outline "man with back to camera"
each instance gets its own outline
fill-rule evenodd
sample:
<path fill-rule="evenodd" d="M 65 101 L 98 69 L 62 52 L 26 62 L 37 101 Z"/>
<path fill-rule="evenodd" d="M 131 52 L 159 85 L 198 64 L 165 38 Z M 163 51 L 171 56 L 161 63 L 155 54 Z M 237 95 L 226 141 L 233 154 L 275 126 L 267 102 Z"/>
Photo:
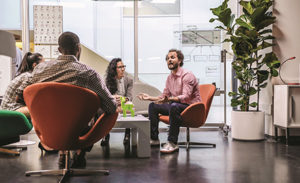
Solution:
<path fill-rule="evenodd" d="M 100 109 L 109 114 L 116 112 L 116 102 L 114 98 L 110 93 L 106 86 L 104 81 L 97 72 L 86 65 L 78 61 L 80 57 L 81 50 L 79 37 L 75 34 L 71 32 L 65 32 L 60 35 L 58 42 L 59 46 L 58 50 L 62 55 L 55 60 L 43 63 L 38 65 L 34 70 L 31 77 L 23 84 L 17 90 L 21 102 L 22 101 L 23 95 L 23 91 L 27 86 L 35 83 L 44 82 L 55 82 L 66 83 L 78 86 L 89 89 L 95 92 L 99 97 L 101 101 Z M 85 167 L 86 163 L 85 156 L 85 150 L 78 150 L 74 157 L 73 167 Z M 62 152 L 60 152 L 59 165 L 60 167 L 64 167 L 65 160 Z M 25 106 L 25 110 L 29 109 Z"/>
<path fill-rule="evenodd" d="M 168 139 L 168 143 L 164 144 L 164 145 L 160 151 L 162 153 L 172 153 L 179 150 L 177 143 L 179 133 L 179 129 L 182 123 L 181 112 L 191 104 L 201 101 L 198 84 L 196 77 L 190 72 L 182 68 L 183 64 L 184 57 L 181 51 L 174 49 L 170 49 L 166 57 L 167 66 L 171 72 L 167 79 L 165 88 L 163 92 L 162 96 L 157 97 L 149 96 L 148 94 L 142 93 L 138 95 L 138 98 L 142 100 L 149 100 L 154 102 L 150 103 L 148 108 L 150 123 L 151 121 L 151 140 L 150 142 L 151 146 L 156 146 L 161 144 L 158 137 L 158 131 L 159 115 L 169 115 L 170 126 L 169 130 Z"/>

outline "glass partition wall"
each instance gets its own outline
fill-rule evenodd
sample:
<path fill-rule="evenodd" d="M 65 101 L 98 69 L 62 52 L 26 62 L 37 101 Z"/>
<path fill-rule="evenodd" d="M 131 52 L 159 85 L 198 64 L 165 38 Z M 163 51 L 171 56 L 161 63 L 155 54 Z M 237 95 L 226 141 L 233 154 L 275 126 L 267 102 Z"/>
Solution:
<path fill-rule="evenodd" d="M 184 63 L 184 68 L 193 72 L 197 78 L 200 84 L 211 83 L 216 83 L 217 88 L 224 89 L 224 66 L 221 62 L 220 50 L 230 47 L 221 43 L 222 37 L 222 32 L 214 29 L 216 24 L 209 23 L 209 19 L 213 16 L 209 8 L 217 7 L 223 0 L 141 0 L 137 2 L 138 10 L 138 74 L 139 80 L 154 86 L 162 91 L 167 77 L 170 72 L 167 67 L 165 57 L 169 49 L 174 48 L 181 49 L 185 56 Z M 33 29 L 33 5 L 58 5 L 63 6 L 63 31 L 71 31 L 77 33 L 80 37 L 82 44 L 103 57 L 109 61 L 115 57 L 121 57 L 127 66 L 126 71 L 134 75 L 134 0 L 117 1 L 113 0 L 100 0 L 96 1 L 88 0 L 29 0 L 30 22 L 30 28 Z M 5 6 L 1 6 L 0 10 L 0 29 L 14 29 L 12 30 L 20 29 L 20 14 L 18 10 L 14 13 L 2 10 L 6 10 L 13 4 L 15 8 L 20 6 L 20 0 L 12 0 L 3 2 Z M 223 95 L 219 96 L 215 96 L 211 111 L 215 115 L 209 115 L 208 122 L 223 122 Z M 231 62 L 230 58 L 227 62 L 227 89 L 230 89 L 231 73 Z M 232 6 L 237 6 L 235 1 Z"/>

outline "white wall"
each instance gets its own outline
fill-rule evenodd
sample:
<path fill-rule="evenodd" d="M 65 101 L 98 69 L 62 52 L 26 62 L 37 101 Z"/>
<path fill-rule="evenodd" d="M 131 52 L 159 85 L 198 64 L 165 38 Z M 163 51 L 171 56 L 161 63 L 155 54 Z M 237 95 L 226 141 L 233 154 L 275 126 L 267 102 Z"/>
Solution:
<path fill-rule="evenodd" d="M 60 4 L 63 5 L 63 31 L 70 31 L 75 33 L 77 33 L 83 43 L 91 48 L 95 47 L 94 46 L 94 24 L 93 19 L 94 21 L 94 16 L 93 11 L 94 11 L 92 2 L 84 1 L 77 0 L 77 1 L 72 0 L 72 2 L 69 2 L 66 0 Z"/>
<path fill-rule="evenodd" d="M 299 7 L 300 8 L 300 0 L 293 0 L 285 1 L 279 0 L 275 1 L 274 14 L 277 18 L 277 22 L 275 24 L 273 28 L 273 34 L 277 39 L 276 45 L 277 44 L 274 48 L 274 50 L 281 61 L 293 56 L 296 56 L 296 59 L 285 63 L 281 70 L 281 75 L 283 79 L 287 82 L 299 82 L 299 75 L 300 53 L 300 23 L 299 19 L 300 15 Z M 281 81 L 277 81 L 278 84 Z"/>
<path fill-rule="evenodd" d="M 1 1 L 0 12 L 0 29 L 9 30 L 17 30 L 21 29 L 21 25 L 20 8 L 20 0 L 3 0 Z"/>
<path fill-rule="evenodd" d="M 281 62 L 290 57 L 294 56 L 298 57 L 295 60 L 288 62 L 282 67 L 281 71 L 281 75 L 283 79 L 287 82 L 299 82 L 299 74 L 300 52 L 300 32 L 299 34 L 300 24 L 299 20 L 300 14 L 299 8 L 300 6 L 300 0 L 293 0 L 285 1 L 279 0 L 275 2 L 273 12 L 276 17 L 276 22 L 273 27 L 273 34 L 276 38 L 276 46 L 272 49 L 277 55 Z M 272 109 L 272 105 L 273 87 L 270 81 L 270 85 L 262 92 L 261 99 L 262 108 L 266 114 L 266 127 L 265 132 L 269 135 L 274 135 L 274 127 Z M 283 84 L 278 77 L 272 79 L 272 84 Z M 295 133 L 299 135 L 299 132 L 295 131 L 291 131 L 291 134 Z"/>
<path fill-rule="evenodd" d="M 115 57 L 122 57 L 121 50 L 123 45 L 122 44 L 122 8 L 115 6 L 114 5 L 115 2 L 103 1 L 105 2 L 97 2 L 96 5 L 97 11 L 95 15 L 96 17 L 97 15 L 96 23 L 97 21 L 96 30 L 97 37 L 96 40 L 96 46 L 97 44 L 96 50 L 100 52 L 103 56 L 109 60 L 110 60 Z"/>

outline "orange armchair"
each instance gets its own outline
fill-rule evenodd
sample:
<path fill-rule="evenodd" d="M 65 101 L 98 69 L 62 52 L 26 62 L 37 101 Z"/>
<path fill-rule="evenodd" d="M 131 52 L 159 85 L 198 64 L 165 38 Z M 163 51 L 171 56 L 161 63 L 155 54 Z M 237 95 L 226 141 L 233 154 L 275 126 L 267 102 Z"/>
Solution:
<path fill-rule="evenodd" d="M 183 146 L 181 145 L 185 145 L 187 150 L 188 150 L 190 145 L 199 146 L 203 146 L 216 147 L 216 145 L 215 144 L 207 143 L 194 142 L 190 142 L 190 132 L 189 128 L 198 128 L 204 125 L 208 115 L 209 111 L 213 98 L 216 89 L 215 85 L 211 84 L 201 84 L 203 85 L 199 85 L 200 93 L 202 100 L 201 102 L 192 104 L 185 109 L 181 114 L 183 121 L 182 127 L 186 127 L 187 133 L 186 138 L 186 142 L 179 142 L 178 145 Z M 158 119 L 163 122 L 167 124 L 169 124 L 169 116 L 165 116 L 163 115 Z"/>
<path fill-rule="evenodd" d="M 92 119 L 100 105 L 100 99 L 96 93 L 88 89 L 64 83 L 48 82 L 38 83 L 28 86 L 24 91 L 24 100 L 30 112 L 33 125 L 37 135 L 42 143 L 56 150 L 62 150 L 67 151 L 66 158 L 65 168 L 57 170 L 50 170 L 32 171 L 26 172 L 26 176 L 35 175 L 63 175 L 62 182 L 68 175 L 73 174 L 75 175 L 103 173 L 107 175 L 109 174 L 109 170 L 83 170 L 77 169 L 71 170 L 69 167 L 69 156 L 70 150 L 82 149 L 91 145 L 103 138 L 111 130 L 115 123 L 118 115 L 118 113 L 108 115 L 104 114 L 100 117 L 89 131 L 85 135 L 81 136 L 82 131 Z"/>

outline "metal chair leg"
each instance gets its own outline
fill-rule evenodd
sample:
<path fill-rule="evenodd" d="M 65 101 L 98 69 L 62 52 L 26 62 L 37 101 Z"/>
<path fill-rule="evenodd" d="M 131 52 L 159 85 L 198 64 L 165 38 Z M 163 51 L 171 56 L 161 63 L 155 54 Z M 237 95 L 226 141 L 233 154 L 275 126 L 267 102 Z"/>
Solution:
<path fill-rule="evenodd" d="M 210 147 L 215 148 L 216 146 L 216 144 L 208 143 L 194 142 L 190 142 L 190 130 L 187 126 L 186 135 L 187 135 L 186 137 L 187 141 L 185 142 L 178 142 L 178 145 L 181 146 L 185 146 L 187 151 L 188 151 L 190 147 L 200 147 L 198 148 Z"/>
<path fill-rule="evenodd" d="M 65 153 L 66 157 L 65 167 L 64 169 L 52 170 L 45 170 L 33 171 L 29 171 L 25 172 L 26 177 L 27 176 L 36 175 L 58 175 L 63 176 L 59 182 L 61 183 L 66 182 L 69 177 L 75 175 L 73 176 L 90 175 L 94 175 L 98 174 L 109 175 L 109 170 L 97 170 L 79 169 L 73 169 L 69 168 L 70 152 L 68 151 L 66 155 Z"/>
<path fill-rule="evenodd" d="M 70 170 L 67 170 L 63 175 L 59 182 L 59 183 L 63 183 L 67 181 L 70 176 Z"/>
<path fill-rule="evenodd" d="M 186 139 L 187 137 L 186 146 L 186 150 L 188 151 L 189 150 L 190 142 L 190 132 L 189 128 L 186 128 L 186 134 L 187 132 Z"/>

